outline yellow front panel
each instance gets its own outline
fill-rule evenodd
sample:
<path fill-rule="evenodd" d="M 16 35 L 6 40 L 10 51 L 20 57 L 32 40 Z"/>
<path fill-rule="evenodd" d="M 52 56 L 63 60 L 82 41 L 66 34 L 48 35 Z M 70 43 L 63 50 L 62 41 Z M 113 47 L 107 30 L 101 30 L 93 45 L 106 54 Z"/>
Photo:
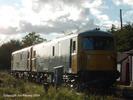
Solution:
<path fill-rule="evenodd" d="M 97 71 L 113 70 L 117 69 L 116 68 L 116 56 L 114 52 L 109 52 L 103 51 L 99 52 L 101 51 L 92 51 L 90 52 L 83 52 L 79 55 L 81 55 L 79 60 L 80 62 L 80 69 L 82 70 Z"/>
<path fill-rule="evenodd" d="M 92 70 L 113 70 L 115 66 L 114 64 L 114 60 L 112 59 L 110 55 L 91 55 L 87 57 L 88 61 L 87 59 L 87 69 Z"/>

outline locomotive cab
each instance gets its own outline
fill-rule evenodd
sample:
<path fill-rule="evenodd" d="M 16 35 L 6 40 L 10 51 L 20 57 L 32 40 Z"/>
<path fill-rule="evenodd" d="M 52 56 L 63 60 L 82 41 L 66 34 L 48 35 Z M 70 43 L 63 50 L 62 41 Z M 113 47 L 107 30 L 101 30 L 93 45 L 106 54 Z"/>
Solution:
<path fill-rule="evenodd" d="M 96 30 L 97 31 L 91 31 L 84 33 L 80 34 L 78 38 L 79 38 L 79 43 L 78 60 L 78 72 L 80 79 L 80 81 L 88 84 L 101 87 L 101 86 L 105 86 L 105 84 L 109 86 L 110 85 L 115 82 L 118 77 L 118 73 L 116 68 L 116 55 L 115 42 L 113 37 L 112 34 L 109 33 Z"/>

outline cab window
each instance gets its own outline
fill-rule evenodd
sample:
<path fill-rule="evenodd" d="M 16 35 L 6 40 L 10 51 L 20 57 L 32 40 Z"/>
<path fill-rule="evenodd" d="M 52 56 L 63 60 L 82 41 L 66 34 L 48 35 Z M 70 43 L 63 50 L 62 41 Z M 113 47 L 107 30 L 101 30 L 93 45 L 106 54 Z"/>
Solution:
<path fill-rule="evenodd" d="M 73 41 L 72 44 L 72 53 L 75 53 L 76 51 L 76 41 Z"/>
<path fill-rule="evenodd" d="M 53 46 L 52 49 L 52 56 L 55 56 L 55 46 Z"/>
<path fill-rule="evenodd" d="M 85 37 L 87 38 L 83 38 L 82 44 L 82 48 L 85 50 L 113 50 L 114 48 L 114 41 L 112 37 Z"/>
<path fill-rule="evenodd" d="M 89 38 L 84 38 L 83 43 L 83 47 L 84 49 L 88 49 L 92 50 L 94 48 L 93 45 L 93 39 Z"/>

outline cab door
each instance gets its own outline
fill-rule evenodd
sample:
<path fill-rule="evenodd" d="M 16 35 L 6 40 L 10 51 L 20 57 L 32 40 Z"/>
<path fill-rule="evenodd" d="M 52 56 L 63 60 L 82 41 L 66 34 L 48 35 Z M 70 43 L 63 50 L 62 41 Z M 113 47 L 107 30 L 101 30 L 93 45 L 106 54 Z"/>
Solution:
<path fill-rule="evenodd" d="M 77 73 L 78 68 L 77 67 L 77 38 L 75 38 L 77 37 L 73 38 L 70 40 L 70 44 L 71 54 L 71 65 L 72 73 Z"/>

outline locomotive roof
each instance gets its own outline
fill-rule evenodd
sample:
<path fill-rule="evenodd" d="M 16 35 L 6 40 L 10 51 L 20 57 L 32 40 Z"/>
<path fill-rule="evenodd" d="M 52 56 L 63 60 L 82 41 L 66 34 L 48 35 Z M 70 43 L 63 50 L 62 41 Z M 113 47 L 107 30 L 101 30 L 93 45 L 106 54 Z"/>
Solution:
<path fill-rule="evenodd" d="M 82 32 L 70 34 L 63 37 L 58 38 L 51 41 L 57 41 L 64 40 L 65 39 L 74 37 L 79 36 L 104 36 L 113 37 L 113 35 L 111 33 L 103 31 L 97 30 L 91 30 L 83 32 Z"/>
<path fill-rule="evenodd" d="M 46 42 L 42 42 L 44 43 L 36 44 L 39 45 L 44 44 L 55 43 L 59 41 L 71 38 L 79 36 L 104 36 L 113 37 L 113 35 L 111 33 L 103 31 L 97 30 L 91 30 L 89 31 L 81 32 L 73 34 L 70 34 L 63 37 L 57 38 L 53 40 Z"/>
<path fill-rule="evenodd" d="M 50 43 L 53 43 L 63 40 L 74 37 L 79 36 L 104 36 L 113 37 L 113 35 L 111 33 L 103 31 L 97 30 L 88 30 L 90 31 L 81 32 L 73 34 L 70 34 L 60 38 L 56 38 L 56 39 L 50 41 L 44 42 L 34 45 L 21 49 L 13 52 L 12 54 L 13 54 L 25 51 L 29 50 L 30 48 L 35 46 L 42 45 L 46 45 Z"/>
<path fill-rule="evenodd" d="M 19 52 L 27 51 L 32 47 L 30 46 L 28 47 L 26 47 L 16 51 L 12 52 L 12 54 L 21 53 Z"/>
<path fill-rule="evenodd" d="M 107 36 L 112 37 L 113 35 L 111 33 L 103 31 L 97 30 L 90 30 L 92 31 L 87 31 L 79 33 L 80 36 Z"/>

